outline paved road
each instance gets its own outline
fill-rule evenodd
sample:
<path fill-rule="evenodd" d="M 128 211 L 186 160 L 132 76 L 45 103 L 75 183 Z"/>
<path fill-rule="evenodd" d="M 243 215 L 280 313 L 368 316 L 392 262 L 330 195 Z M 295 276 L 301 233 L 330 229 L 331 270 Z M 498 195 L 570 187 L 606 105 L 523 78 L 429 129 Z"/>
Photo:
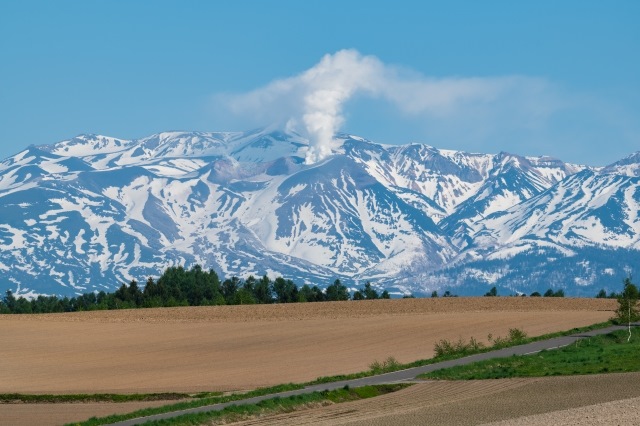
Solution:
<path fill-rule="evenodd" d="M 569 345 L 580 339 L 596 336 L 628 328 L 624 326 L 612 326 L 605 328 L 577 334 L 555 338 L 469 356 L 461 358 L 379 375 L 363 378 L 309 386 L 302 389 L 272 394 L 236 401 L 205 406 L 184 410 L 133 419 L 112 424 L 119 426 L 128 426 L 139 425 L 149 421 L 165 419 L 187 414 L 219 410 L 232 405 L 252 404 L 276 397 L 286 397 L 319 391 L 339 389 L 347 385 L 352 388 L 361 386 L 394 383 L 414 380 L 418 375 L 444 368 L 468 364 L 479 361 L 495 358 L 508 357 L 514 355 L 524 355 L 538 352 L 544 350 L 555 349 Z"/>

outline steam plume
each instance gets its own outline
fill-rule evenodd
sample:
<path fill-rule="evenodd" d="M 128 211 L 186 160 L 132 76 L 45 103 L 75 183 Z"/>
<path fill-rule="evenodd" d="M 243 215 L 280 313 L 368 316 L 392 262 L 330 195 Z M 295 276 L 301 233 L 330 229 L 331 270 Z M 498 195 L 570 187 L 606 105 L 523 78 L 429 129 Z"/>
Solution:
<path fill-rule="evenodd" d="M 543 80 L 517 76 L 486 78 L 430 78 L 417 73 L 384 64 L 375 56 L 365 56 L 354 50 L 342 50 L 332 54 L 327 54 L 313 67 L 296 76 L 274 81 L 263 87 L 244 94 L 232 95 L 226 99 L 227 107 L 236 114 L 249 115 L 268 124 L 275 122 L 286 123 L 289 128 L 295 128 L 310 139 L 311 144 L 306 156 L 306 162 L 310 164 L 321 160 L 331 154 L 334 143 L 334 136 L 344 123 L 344 105 L 356 95 L 383 99 L 395 105 L 406 114 L 433 119 L 444 120 L 465 110 L 478 114 L 498 104 L 504 109 L 511 109 L 508 100 L 525 97 L 527 107 L 521 110 L 522 120 L 532 120 L 550 113 L 551 102 L 547 99 L 543 102 L 536 102 L 548 95 L 547 83 Z"/>

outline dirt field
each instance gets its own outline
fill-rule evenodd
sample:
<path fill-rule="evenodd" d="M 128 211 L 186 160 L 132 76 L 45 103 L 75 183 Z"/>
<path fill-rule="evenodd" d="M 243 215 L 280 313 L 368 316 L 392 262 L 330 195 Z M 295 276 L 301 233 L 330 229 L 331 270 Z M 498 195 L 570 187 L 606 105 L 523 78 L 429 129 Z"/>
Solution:
<path fill-rule="evenodd" d="M 371 399 L 341 404 L 283 415 L 263 417 L 235 424 L 244 426 L 253 425 L 303 425 L 326 426 L 330 425 L 375 426 L 397 426 L 427 424 L 446 426 L 480 425 L 495 422 L 499 425 L 544 426 L 553 424 L 572 425 L 640 425 L 640 373 L 545 378 L 535 379 L 510 379 L 475 381 L 425 382 L 395 393 Z"/>
<path fill-rule="evenodd" d="M 434 342 L 442 338 L 475 337 L 484 340 L 488 334 L 504 335 L 510 327 L 522 328 L 531 336 L 604 321 L 610 317 L 616 302 L 608 299 L 519 298 L 485 298 L 413 299 L 258 306 L 206 307 L 151 309 L 65 314 L 0 316 L 0 393 L 94 393 L 103 392 L 126 393 L 175 391 L 184 392 L 249 389 L 289 382 L 303 382 L 322 376 L 366 370 L 371 362 L 393 356 L 401 362 L 431 357 Z"/>
<path fill-rule="evenodd" d="M 145 408 L 166 405 L 167 402 L 157 401 L 152 402 L 103 403 L 75 403 L 53 404 L 0 404 L 0 426 L 47 426 L 62 425 L 67 423 L 83 421 L 95 416 L 100 417 L 115 414 L 127 413 Z"/>

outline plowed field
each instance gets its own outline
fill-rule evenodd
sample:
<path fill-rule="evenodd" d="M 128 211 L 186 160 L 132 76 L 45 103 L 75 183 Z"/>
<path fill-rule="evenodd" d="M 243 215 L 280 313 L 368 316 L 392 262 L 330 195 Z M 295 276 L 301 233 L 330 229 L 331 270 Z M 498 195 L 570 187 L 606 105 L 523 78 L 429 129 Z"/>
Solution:
<path fill-rule="evenodd" d="M 445 426 L 480 425 L 498 421 L 500 426 L 513 425 L 532 426 L 555 425 L 623 425 L 640 425 L 640 414 L 637 406 L 640 396 L 640 373 L 604 375 L 472 381 L 430 382 L 418 384 L 398 392 L 375 398 L 280 415 L 258 418 L 236 424 L 245 426 L 296 425 L 332 426 L 336 425 L 369 426 L 395 426 L 431 424 Z"/>
<path fill-rule="evenodd" d="M 604 299 L 522 298 L 484 298 L 413 299 L 278 305 L 148 309 L 20 316 L 16 315 L 0 315 L 0 393 L 96 393 L 185 392 L 247 389 L 290 382 L 303 382 L 322 376 L 366 370 L 371 362 L 393 356 L 402 363 L 432 357 L 434 342 L 442 338 L 453 339 L 474 337 L 485 341 L 488 333 L 504 336 L 511 327 L 521 328 L 531 336 L 590 324 L 608 319 L 617 302 Z"/>

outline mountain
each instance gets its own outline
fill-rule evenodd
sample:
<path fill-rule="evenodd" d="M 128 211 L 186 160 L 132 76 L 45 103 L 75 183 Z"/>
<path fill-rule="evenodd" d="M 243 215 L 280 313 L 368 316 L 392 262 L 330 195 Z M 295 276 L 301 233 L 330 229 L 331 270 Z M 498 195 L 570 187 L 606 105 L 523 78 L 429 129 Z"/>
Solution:
<path fill-rule="evenodd" d="M 114 289 L 126 281 L 160 275 L 167 266 L 200 264 L 224 276 L 281 275 L 298 282 L 326 286 L 338 277 L 354 289 L 368 279 L 396 294 L 424 294 L 436 289 L 450 289 L 460 294 L 477 294 L 494 285 L 511 294 L 563 287 L 568 294 L 594 295 L 600 287 L 616 290 L 621 278 L 636 268 L 640 245 L 640 152 L 604 168 L 583 167 L 547 157 L 526 157 L 507 153 L 479 154 L 439 149 L 419 144 L 399 146 L 381 145 L 354 135 L 337 135 L 332 155 L 312 166 L 303 162 L 310 142 L 296 133 L 266 129 L 247 132 L 166 132 L 133 141 L 95 135 L 83 135 L 50 145 L 32 146 L 0 163 L 0 284 L 24 294 L 69 294 Z"/>

